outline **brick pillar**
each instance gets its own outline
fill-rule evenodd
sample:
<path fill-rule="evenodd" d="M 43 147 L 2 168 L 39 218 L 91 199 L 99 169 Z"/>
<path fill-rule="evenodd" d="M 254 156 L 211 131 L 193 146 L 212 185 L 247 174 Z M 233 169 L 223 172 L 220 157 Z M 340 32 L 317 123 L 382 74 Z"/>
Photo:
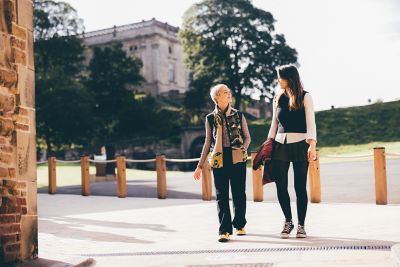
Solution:
<path fill-rule="evenodd" d="M 31 0 L 0 0 L 0 7 L 0 189 L 1 193 L 0 206 L 0 266 L 20 260 L 31 259 L 37 257 L 38 251 L 37 216 L 36 159 L 35 128 L 34 78 L 33 45 L 33 9 Z"/>

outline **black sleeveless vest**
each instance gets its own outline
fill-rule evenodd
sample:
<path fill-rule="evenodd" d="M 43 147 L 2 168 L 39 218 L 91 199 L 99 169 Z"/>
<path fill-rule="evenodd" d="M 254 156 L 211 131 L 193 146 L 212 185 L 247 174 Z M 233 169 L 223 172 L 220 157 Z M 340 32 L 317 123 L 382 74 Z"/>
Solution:
<path fill-rule="evenodd" d="M 240 127 L 239 134 L 241 135 L 242 139 L 243 140 L 244 140 L 244 136 L 242 128 L 242 113 L 241 111 L 237 111 L 238 117 L 234 116 L 229 119 L 225 118 L 226 127 L 228 131 L 228 135 L 230 139 L 231 145 L 234 145 L 235 142 L 234 142 L 236 138 L 231 138 L 235 135 L 233 132 L 237 130 L 233 121 L 232 120 L 238 119 L 235 124 L 239 123 L 240 123 Z M 214 118 L 214 114 L 213 112 L 207 115 L 206 116 L 206 120 L 209 124 L 211 129 L 211 133 L 212 133 L 211 137 L 210 152 L 213 151 L 213 150 L 217 136 L 217 129 L 215 126 Z M 238 133 L 236 132 L 236 136 Z M 230 123 L 227 122 L 230 121 Z"/>
<path fill-rule="evenodd" d="M 291 111 L 289 109 L 289 97 L 284 94 L 282 94 L 279 99 L 277 105 L 277 118 L 279 123 L 278 126 L 278 133 L 307 133 L 307 129 L 305 111 L 304 106 L 297 110 Z M 303 91 L 303 100 L 304 102 L 304 97 L 307 92 Z"/>

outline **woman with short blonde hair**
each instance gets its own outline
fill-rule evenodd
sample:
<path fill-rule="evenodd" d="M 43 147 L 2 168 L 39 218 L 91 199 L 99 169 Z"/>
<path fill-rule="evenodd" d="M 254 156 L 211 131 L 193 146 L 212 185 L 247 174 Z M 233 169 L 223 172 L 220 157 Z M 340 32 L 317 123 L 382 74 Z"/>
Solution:
<path fill-rule="evenodd" d="M 194 179 L 200 179 L 203 165 L 210 151 L 210 164 L 213 171 L 218 210 L 219 224 L 220 222 L 218 242 L 225 242 L 229 241 L 232 230 L 232 226 L 236 228 L 236 235 L 246 235 L 244 227 L 247 221 L 245 217 L 246 209 L 246 196 L 245 192 L 246 180 L 246 174 L 247 150 L 251 140 L 245 117 L 241 112 L 231 107 L 232 99 L 232 94 L 230 89 L 224 84 L 218 84 L 210 89 L 210 95 L 215 105 L 214 111 L 207 115 L 205 123 L 206 136 L 201 155 L 198 165 L 194 173 Z M 231 216 L 229 202 L 229 184 L 231 184 L 232 195 L 234 210 L 234 217 L 232 221 Z"/>

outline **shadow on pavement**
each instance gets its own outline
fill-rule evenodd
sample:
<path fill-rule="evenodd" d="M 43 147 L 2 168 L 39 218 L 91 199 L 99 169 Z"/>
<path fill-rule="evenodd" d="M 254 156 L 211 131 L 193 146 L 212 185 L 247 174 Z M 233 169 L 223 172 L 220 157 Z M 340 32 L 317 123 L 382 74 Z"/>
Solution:
<path fill-rule="evenodd" d="M 156 185 L 153 181 L 146 181 L 138 180 L 136 181 L 127 181 L 126 191 L 127 193 L 127 197 L 152 198 L 157 198 L 157 189 Z M 116 186 L 116 182 L 98 182 L 90 184 L 91 195 L 96 196 L 117 196 Z M 201 188 L 199 193 L 187 192 L 176 190 L 173 186 L 169 185 L 167 191 L 167 198 L 178 199 L 202 199 Z M 81 185 L 75 185 L 69 186 L 57 187 L 57 194 L 64 194 L 81 195 L 82 192 Z M 38 189 L 38 193 L 47 193 L 49 188 L 43 187 Z M 150 182 L 154 185 L 146 185 L 142 183 L 150 183 Z"/>
<path fill-rule="evenodd" d="M 14 265 L 12 266 L 16 267 L 88 267 L 95 266 L 97 261 L 93 260 L 95 259 L 89 258 L 76 264 L 74 264 L 58 261 L 45 259 L 41 258 L 39 258 Z"/>
<path fill-rule="evenodd" d="M 146 230 L 161 232 L 176 232 L 173 230 L 167 229 L 163 224 L 136 224 L 121 222 L 77 218 L 59 217 L 50 217 L 52 218 L 39 219 L 40 229 L 40 233 L 48 233 L 59 237 L 68 238 L 72 236 L 76 239 L 81 239 L 85 240 L 90 239 L 93 241 L 115 242 L 145 244 L 150 244 L 155 242 L 135 238 L 131 236 L 137 231 Z M 106 231 L 110 229 L 104 229 L 104 227 L 109 228 L 114 228 L 124 229 L 124 234 L 118 234 L 107 232 Z M 91 230 L 87 230 L 87 228 L 91 228 Z"/>
<path fill-rule="evenodd" d="M 307 238 L 297 238 L 293 236 L 289 239 L 281 239 L 279 235 L 253 234 L 247 234 L 247 238 L 252 236 L 257 237 L 264 237 L 269 239 L 264 241 L 260 240 L 249 240 L 245 239 L 241 240 L 238 239 L 230 240 L 234 242 L 249 243 L 278 244 L 279 245 L 302 246 L 300 247 L 309 246 L 315 247 L 328 246 L 357 246 L 380 245 L 393 246 L 396 242 L 380 240 L 363 239 L 349 238 L 325 237 L 308 236 Z M 278 239 L 275 241 L 271 241 L 271 239 Z"/>

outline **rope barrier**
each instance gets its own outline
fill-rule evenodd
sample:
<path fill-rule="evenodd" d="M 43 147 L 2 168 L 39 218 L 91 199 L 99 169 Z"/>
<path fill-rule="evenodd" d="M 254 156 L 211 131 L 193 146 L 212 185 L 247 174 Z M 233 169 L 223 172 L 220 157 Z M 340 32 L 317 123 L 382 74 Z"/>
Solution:
<path fill-rule="evenodd" d="M 117 161 L 115 160 L 95 160 L 89 159 L 89 162 L 92 163 L 114 163 Z"/>
<path fill-rule="evenodd" d="M 365 154 L 361 155 L 350 155 L 346 156 L 334 155 L 320 155 L 320 158 L 324 157 L 329 158 L 358 158 L 369 157 L 373 157 L 373 154 Z M 400 156 L 400 153 L 385 153 L 387 157 L 388 156 Z"/>
<path fill-rule="evenodd" d="M 191 159 L 166 159 L 167 162 L 178 162 L 176 163 L 181 162 L 195 162 L 199 161 L 199 158 L 193 158 Z"/>
<path fill-rule="evenodd" d="M 69 164 L 78 163 L 82 162 L 79 160 L 75 160 L 69 161 L 56 159 L 57 162 Z"/>
<path fill-rule="evenodd" d="M 124 161 L 131 163 L 145 163 L 156 162 L 156 159 L 149 159 L 139 160 L 131 159 L 127 159 Z"/>
<path fill-rule="evenodd" d="M 363 155 L 351 155 L 347 156 L 333 155 L 322 155 L 318 156 L 321 158 L 323 157 L 332 158 L 356 158 L 371 157 L 374 155 L 370 154 L 365 154 Z"/>
<path fill-rule="evenodd" d="M 373 155 L 371 154 L 363 154 L 361 155 L 343 155 L 345 156 L 337 155 L 321 155 L 318 157 L 323 158 L 362 158 L 373 157 Z M 166 162 L 183 163 L 195 162 L 199 161 L 200 158 L 192 158 L 190 159 L 166 159 Z M 149 163 L 156 162 L 156 159 L 125 159 L 126 162 L 133 163 Z M 91 163 L 114 163 L 117 161 L 115 160 L 95 160 L 89 159 L 90 164 Z M 82 161 L 80 160 L 75 160 L 69 161 L 57 159 L 56 158 L 57 162 L 68 164 L 72 164 L 79 163 Z M 387 156 L 392 156 L 396 157 L 400 156 L 400 153 L 386 153 Z M 44 164 L 48 163 L 48 161 L 41 161 L 36 163 L 38 164 L 36 165 Z M 248 157 L 247 160 L 251 160 L 251 157 Z"/>
<path fill-rule="evenodd" d="M 400 156 L 400 153 L 386 153 L 387 156 Z"/>
<path fill-rule="evenodd" d="M 185 163 L 183 162 L 196 162 L 200 160 L 200 158 L 193 158 L 191 159 L 166 159 L 167 162 L 173 162 L 177 163 L 181 162 Z M 248 157 L 247 160 L 251 160 L 251 157 Z"/>

